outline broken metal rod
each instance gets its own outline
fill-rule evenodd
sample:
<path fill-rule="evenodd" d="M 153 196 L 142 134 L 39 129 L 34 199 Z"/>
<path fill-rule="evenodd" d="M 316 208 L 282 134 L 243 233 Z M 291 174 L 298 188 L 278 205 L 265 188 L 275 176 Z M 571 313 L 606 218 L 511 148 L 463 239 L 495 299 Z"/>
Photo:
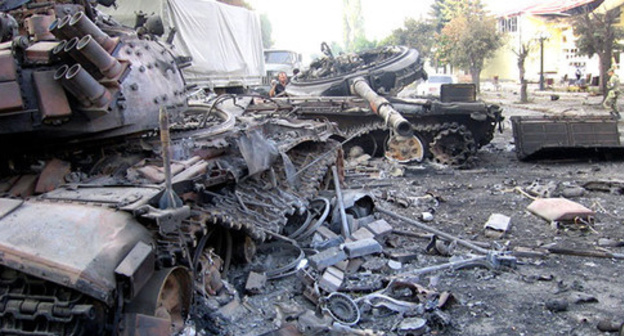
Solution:
<path fill-rule="evenodd" d="M 403 236 L 417 238 L 426 239 L 430 240 L 434 235 L 435 234 L 427 233 L 420 233 L 407 231 L 403 230 L 393 229 L 392 231 L 394 234 L 403 235 Z M 484 248 L 490 248 L 491 244 L 485 242 L 469 241 L 471 243 L 477 246 Z M 449 241 L 448 240 L 443 238 L 444 237 L 439 237 L 445 241 Z"/>
<path fill-rule="evenodd" d="M 546 250 L 553 254 L 557 254 L 579 256 L 596 257 L 601 258 L 605 258 L 624 259 L 624 254 L 620 253 L 616 253 L 603 251 L 581 250 L 569 249 L 563 248 L 551 247 Z"/>
<path fill-rule="evenodd" d="M 349 224 L 347 220 L 345 207 L 344 204 L 343 196 L 340 185 L 340 180 L 338 174 L 337 167 L 332 165 L 332 171 L 335 188 L 338 203 L 339 207 L 342 227 L 342 232 L 343 238 L 347 239 L 350 235 L 350 231 Z"/>
<path fill-rule="evenodd" d="M 168 113 L 166 107 L 161 106 L 159 112 L 159 117 L 160 135 L 162 147 L 163 166 L 165 178 L 165 190 L 159 201 L 159 207 L 162 209 L 177 208 L 182 206 L 182 200 L 177 195 L 173 189 L 172 184 L 171 159 L 169 124 Z"/>
<path fill-rule="evenodd" d="M 389 277 L 389 279 L 397 279 L 410 276 L 415 276 L 446 269 L 455 269 L 453 270 L 469 267 L 481 266 L 492 270 L 496 270 L 505 267 L 515 268 L 517 264 L 516 258 L 508 254 L 503 254 L 496 252 L 491 252 L 486 255 L 446 263 L 427 267 L 411 271 L 400 273 Z"/>
<path fill-rule="evenodd" d="M 397 219 L 401 220 L 407 223 L 415 226 L 421 229 L 432 233 L 447 240 L 451 241 L 455 241 L 462 246 L 467 247 L 479 253 L 484 254 L 488 254 L 490 251 L 487 249 L 478 246 L 468 241 L 464 240 L 431 227 L 417 221 L 398 214 L 394 212 L 378 207 L 375 207 L 376 211 Z"/>
<path fill-rule="evenodd" d="M 415 270 L 397 274 L 390 277 L 390 279 L 396 279 L 405 277 L 410 276 L 414 276 L 421 275 L 433 272 L 440 270 L 449 269 L 456 269 L 465 267 L 476 266 L 485 266 L 489 268 L 493 268 L 494 267 L 487 264 L 487 256 L 479 256 L 463 260 L 455 261 L 422 268 Z"/>

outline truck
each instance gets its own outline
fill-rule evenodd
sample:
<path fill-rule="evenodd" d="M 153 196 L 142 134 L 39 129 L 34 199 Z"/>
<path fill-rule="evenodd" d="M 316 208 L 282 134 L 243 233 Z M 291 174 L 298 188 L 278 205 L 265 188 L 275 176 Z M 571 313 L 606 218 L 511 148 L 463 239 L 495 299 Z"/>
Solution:
<path fill-rule="evenodd" d="M 277 78 L 278 72 L 285 72 L 289 78 L 295 74 L 295 70 L 301 70 L 302 64 L 302 55 L 294 51 L 285 49 L 269 49 L 264 51 L 264 58 L 266 71 L 266 75 L 263 81 L 263 85 L 269 85 L 271 80 Z"/>
<path fill-rule="evenodd" d="M 200 0 L 121 0 L 116 2 L 116 7 L 102 7 L 101 11 L 119 23 L 137 29 L 144 25 L 150 32 L 161 30 L 161 38 L 172 43 L 179 54 L 189 56 L 192 61 L 183 71 L 187 83 L 216 92 L 240 93 L 246 89 L 260 85 L 265 73 L 261 28 L 258 15 L 251 10 L 214 1 Z M 153 28 L 161 22 L 163 28 Z"/>

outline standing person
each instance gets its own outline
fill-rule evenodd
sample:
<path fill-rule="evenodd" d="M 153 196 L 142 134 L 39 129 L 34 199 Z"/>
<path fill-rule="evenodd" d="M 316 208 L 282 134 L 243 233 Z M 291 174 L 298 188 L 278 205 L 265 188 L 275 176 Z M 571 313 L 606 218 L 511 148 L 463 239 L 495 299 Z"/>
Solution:
<path fill-rule="evenodd" d="M 284 95 L 285 88 L 288 83 L 288 78 L 286 73 L 281 71 L 278 75 L 278 82 L 274 83 L 269 92 L 269 97 L 274 97 Z"/>
<path fill-rule="evenodd" d="M 621 117 L 619 111 L 617 107 L 617 101 L 620 91 L 620 83 L 619 76 L 615 72 L 615 68 L 613 67 L 608 70 L 608 74 L 610 77 L 607 83 L 608 94 L 603 104 L 604 107 L 610 109 L 610 115 L 618 121 Z"/>
<path fill-rule="evenodd" d="M 575 74 L 576 78 L 576 82 L 579 83 L 582 76 L 582 73 L 580 67 L 577 67 L 576 70 Z"/>

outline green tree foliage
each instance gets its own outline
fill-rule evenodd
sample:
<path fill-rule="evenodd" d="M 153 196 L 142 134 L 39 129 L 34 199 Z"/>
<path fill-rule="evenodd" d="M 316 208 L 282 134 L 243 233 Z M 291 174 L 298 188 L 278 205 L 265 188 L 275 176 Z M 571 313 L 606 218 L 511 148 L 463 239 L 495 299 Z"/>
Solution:
<path fill-rule="evenodd" d="M 614 25 L 619 18 L 620 13 L 619 10 L 613 10 L 605 13 L 587 12 L 578 16 L 573 19 L 573 25 L 574 33 L 577 37 L 576 44 L 580 53 L 590 57 L 596 54 L 600 61 L 600 80 L 602 92 L 606 94 L 606 86 L 607 80 L 606 75 L 608 70 L 612 65 L 612 60 L 614 53 L 623 50 L 618 43 L 624 36 L 622 29 Z"/>
<path fill-rule="evenodd" d="M 352 52 L 359 52 L 368 50 L 373 49 L 375 49 L 378 45 L 377 41 L 373 40 L 374 41 L 370 41 L 363 36 L 359 37 L 357 37 L 353 43 L 351 49 Z"/>
<path fill-rule="evenodd" d="M 477 87 L 478 92 L 480 88 L 480 82 L 479 77 L 484 65 L 486 59 L 493 57 L 497 49 L 502 46 L 502 36 L 497 31 L 495 18 L 487 14 L 483 6 L 479 0 L 464 0 L 454 8 L 456 11 L 453 17 L 444 27 L 441 32 L 437 37 L 438 46 L 436 56 L 441 62 L 453 65 L 461 68 L 470 72 L 473 81 Z"/>
<path fill-rule="evenodd" d="M 442 29 L 450 19 L 448 21 L 445 17 L 444 13 L 446 6 L 446 0 L 435 0 L 431 7 L 430 17 L 432 17 L 432 25 L 434 26 L 437 33 L 440 33 Z"/>
<path fill-rule="evenodd" d="M 430 15 L 432 18 L 432 24 L 434 25 L 436 33 L 441 33 L 442 29 L 454 18 L 460 15 L 484 11 L 484 7 L 480 0 L 475 1 L 473 0 L 435 0 L 431 7 Z"/>
<path fill-rule="evenodd" d="M 262 40 L 263 47 L 266 49 L 270 49 L 273 45 L 274 42 L 272 38 L 272 25 L 267 15 L 263 13 L 260 17 Z"/>
<path fill-rule="evenodd" d="M 395 29 L 389 36 L 380 43 L 382 45 L 404 45 L 418 50 L 421 56 L 425 58 L 430 57 L 435 40 L 435 26 L 432 22 L 418 21 L 412 18 L 407 18 L 402 28 Z"/>
<path fill-rule="evenodd" d="M 343 38 L 345 49 L 348 51 L 354 51 L 356 41 L 358 40 L 365 39 L 364 25 L 364 21 L 361 9 L 361 0 L 343 0 Z"/>

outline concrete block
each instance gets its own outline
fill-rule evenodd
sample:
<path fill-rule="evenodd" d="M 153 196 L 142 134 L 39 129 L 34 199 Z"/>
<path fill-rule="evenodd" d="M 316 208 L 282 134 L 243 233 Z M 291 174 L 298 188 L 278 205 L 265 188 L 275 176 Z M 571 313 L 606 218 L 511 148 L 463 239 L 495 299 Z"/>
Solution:
<path fill-rule="evenodd" d="M 390 253 L 383 253 L 389 258 L 395 260 L 402 263 L 406 263 L 413 260 L 417 260 L 418 258 L 418 253 L 416 252 L 392 252 Z"/>
<path fill-rule="evenodd" d="M 252 294 L 256 294 L 260 293 L 266 284 L 267 278 L 265 274 L 263 273 L 250 272 L 245 286 L 245 291 L 248 293 Z"/>
<path fill-rule="evenodd" d="M 365 262 L 362 258 L 353 258 L 355 259 L 351 259 L 348 261 L 348 265 L 345 271 L 348 274 L 352 274 L 356 273 Z"/>
<path fill-rule="evenodd" d="M 382 246 L 380 245 L 378 241 L 372 238 L 368 238 L 353 242 L 344 244 L 344 250 L 349 258 L 355 258 L 376 253 L 382 252 L 383 250 Z"/>
<path fill-rule="evenodd" d="M 346 253 L 339 247 L 332 247 L 323 251 L 308 258 L 310 265 L 319 271 L 336 264 L 339 262 L 347 259 Z"/>
<path fill-rule="evenodd" d="M 338 291 L 342 284 L 344 280 L 344 273 L 338 269 L 334 267 L 328 267 L 323 274 L 319 282 L 319 287 L 327 292 L 331 293 Z"/>
<path fill-rule="evenodd" d="M 316 232 L 322 236 L 325 240 L 328 240 L 333 239 L 338 237 L 338 234 L 335 233 L 327 227 L 325 226 L 320 226 L 317 230 Z"/>
<path fill-rule="evenodd" d="M 363 227 L 352 233 L 351 238 L 354 241 L 362 240 L 365 239 L 374 238 L 375 236 L 371 231 Z"/>
<path fill-rule="evenodd" d="M 339 262 L 333 266 L 344 272 L 346 271 L 349 264 L 349 260 L 346 260 Z"/>
<path fill-rule="evenodd" d="M 391 225 L 386 221 L 382 219 L 380 219 L 365 225 L 365 226 L 369 231 L 373 233 L 375 238 L 379 240 L 384 238 L 391 233 L 393 229 Z"/>

